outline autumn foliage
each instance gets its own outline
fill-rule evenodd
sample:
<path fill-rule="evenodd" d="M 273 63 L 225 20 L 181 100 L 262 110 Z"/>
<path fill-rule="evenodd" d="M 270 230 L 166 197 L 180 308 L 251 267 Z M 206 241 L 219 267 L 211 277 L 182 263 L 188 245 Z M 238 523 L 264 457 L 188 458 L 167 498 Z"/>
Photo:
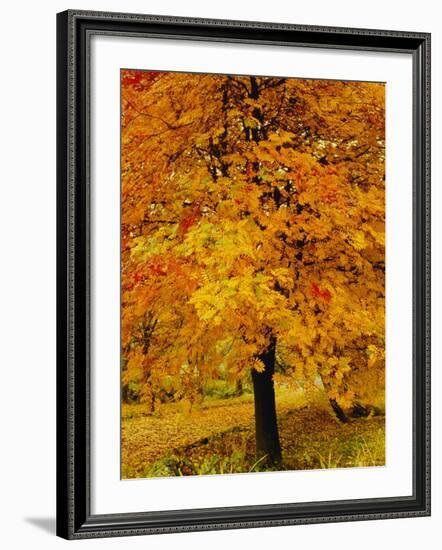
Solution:
<path fill-rule="evenodd" d="M 173 385 L 174 399 L 186 399 L 197 405 L 206 382 L 222 377 L 233 384 L 253 379 L 258 450 L 279 461 L 278 442 L 267 440 L 278 436 L 269 401 L 277 372 L 287 379 L 322 385 L 338 417 L 344 421 L 357 414 L 369 414 L 374 397 L 383 393 L 385 336 L 384 306 L 385 246 L 385 95 L 384 84 L 268 77 L 173 73 L 124 70 L 121 74 L 122 138 L 122 328 L 123 388 L 137 387 L 136 397 L 150 412 Z"/>

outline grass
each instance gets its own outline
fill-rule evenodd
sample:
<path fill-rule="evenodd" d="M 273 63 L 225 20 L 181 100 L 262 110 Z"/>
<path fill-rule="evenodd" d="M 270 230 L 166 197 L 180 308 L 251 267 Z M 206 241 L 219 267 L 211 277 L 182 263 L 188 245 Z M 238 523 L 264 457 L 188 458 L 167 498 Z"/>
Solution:
<path fill-rule="evenodd" d="M 261 464 L 264 462 L 265 456 L 255 461 L 251 465 L 249 458 L 241 451 L 236 451 L 229 456 L 222 456 L 215 454 L 205 457 L 198 461 L 193 461 L 185 456 L 169 455 L 154 462 L 151 466 L 144 470 L 142 477 L 186 476 L 191 475 L 218 475 L 259 471 L 263 471 Z"/>
<path fill-rule="evenodd" d="M 342 459 L 342 455 L 340 455 L 336 458 L 332 456 L 332 451 L 329 451 L 327 459 L 325 459 L 319 452 L 318 455 L 319 464 L 321 469 L 326 469 L 339 468 Z"/>
<path fill-rule="evenodd" d="M 269 468 L 266 464 L 265 456 L 256 461 L 254 454 L 253 438 L 250 430 L 232 430 L 178 449 L 155 461 L 136 475 L 128 475 L 124 477 L 152 477 L 226 474 L 269 471 L 274 470 L 318 469 L 329 469 L 349 467 L 368 467 L 384 465 L 385 459 L 383 430 L 371 425 L 369 421 L 365 421 L 366 436 L 362 437 L 358 436 L 356 426 L 364 421 L 357 421 L 353 423 L 355 435 L 348 438 L 349 431 L 347 427 L 344 434 L 334 440 L 330 447 L 324 446 L 322 452 L 315 452 L 306 439 L 300 438 L 297 443 L 297 448 L 284 449 L 284 462 L 278 467 Z"/>
<path fill-rule="evenodd" d="M 325 458 L 318 452 L 318 460 L 321 469 L 327 469 L 353 466 L 354 467 L 373 467 L 385 464 L 385 453 L 383 432 L 379 430 L 375 432 L 369 444 L 363 437 L 359 442 L 356 440 L 352 446 L 346 446 L 351 450 L 348 454 L 345 462 L 342 454 L 335 454 L 330 449 L 326 458 Z"/>
<path fill-rule="evenodd" d="M 186 411 L 181 404 L 171 403 L 164 404 L 154 415 L 147 415 L 142 405 L 124 405 L 122 425 L 122 478 L 228 474 L 270 470 L 265 460 L 256 461 L 255 449 L 253 398 L 249 393 L 241 396 L 218 400 L 207 399 L 194 411 Z M 279 430 L 283 457 L 283 463 L 273 470 L 300 470 L 380 466 L 385 464 L 385 421 L 384 417 L 362 418 L 343 424 L 336 419 L 326 401 L 320 397 L 308 405 L 304 393 L 286 388 L 278 388 L 277 394 Z"/>

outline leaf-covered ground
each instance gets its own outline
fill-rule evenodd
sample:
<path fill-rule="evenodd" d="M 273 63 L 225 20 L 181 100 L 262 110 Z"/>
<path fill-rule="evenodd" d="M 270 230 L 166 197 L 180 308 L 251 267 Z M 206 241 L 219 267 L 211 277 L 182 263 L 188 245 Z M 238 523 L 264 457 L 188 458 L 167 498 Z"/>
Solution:
<path fill-rule="evenodd" d="M 225 473 L 254 471 L 267 469 L 265 465 L 256 462 L 254 443 L 254 410 L 251 396 L 246 395 L 241 398 L 216 400 L 189 411 L 173 405 L 166 406 L 157 415 L 144 415 L 140 406 L 123 408 L 122 435 L 122 470 L 123 478 Z M 283 455 L 283 463 L 278 469 L 288 470 L 322 468 L 355 467 L 383 465 L 385 461 L 385 423 L 383 417 L 360 419 L 344 424 L 339 422 L 324 402 L 318 401 L 308 406 L 304 398 L 298 394 L 293 396 L 281 395 L 278 401 L 278 413 L 280 437 Z"/>

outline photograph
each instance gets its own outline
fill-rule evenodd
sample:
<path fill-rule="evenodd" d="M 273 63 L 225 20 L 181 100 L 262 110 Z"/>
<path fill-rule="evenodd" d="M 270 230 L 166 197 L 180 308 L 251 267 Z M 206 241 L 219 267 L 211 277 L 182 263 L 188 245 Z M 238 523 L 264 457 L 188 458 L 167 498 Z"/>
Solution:
<path fill-rule="evenodd" d="M 124 68 L 120 70 L 121 114 L 121 479 L 326 469 L 382 467 L 386 464 L 385 425 L 385 263 L 386 82 L 296 78 L 279 76 L 158 71 L 147 68 Z"/>
<path fill-rule="evenodd" d="M 4 84 L 0 89 L 2 112 L 2 286 L 4 391 L 2 395 L 1 540 L 5 550 L 61 550 L 71 543 L 109 550 L 247 550 L 305 549 L 310 550 L 434 550 L 442 536 L 442 399 L 437 398 L 442 382 L 442 286 L 442 184 L 442 106 L 442 35 L 439 3 L 371 1 L 360 10 L 353 0 L 302 2 L 245 0 L 238 2 L 116 0 L 37 3 L 5 3 L 1 37 Z"/>
<path fill-rule="evenodd" d="M 430 32 L 329 26 L 151 14 L 68 10 L 57 15 L 57 536 L 68 539 L 164 534 L 419 517 L 430 515 Z"/>

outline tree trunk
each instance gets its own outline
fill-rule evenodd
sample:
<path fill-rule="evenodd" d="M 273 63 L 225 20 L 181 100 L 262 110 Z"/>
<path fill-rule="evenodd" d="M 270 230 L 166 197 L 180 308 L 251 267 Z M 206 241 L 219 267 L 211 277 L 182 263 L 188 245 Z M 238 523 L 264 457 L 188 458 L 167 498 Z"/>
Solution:
<path fill-rule="evenodd" d="M 260 373 L 252 368 L 252 377 L 254 392 L 256 439 L 256 454 L 260 458 L 266 454 L 268 463 L 275 465 L 281 461 L 281 450 L 280 446 L 277 422 L 275 397 L 273 377 L 275 365 L 275 354 L 276 340 L 273 338 L 267 351 L 258 358 L 265 364 L 265 370 Z"/>
<path fill-rule="evenodd" d="M 335 399 L 331 398 L 329 398 L 329 402 L 337 417 L 341 422 L 345 423 L 349 421 L 348 417 L 344 411 L 339 405 Z"/>
<path fill-rule="evenodd" d="M 345 423 L 349 422 L 349 418 L 346 413 L 343 409 L 334 398 L 327 397 L 328 401 L 336 416 L 341 422 Z M 328 393 L 331 389 L 329 384 L 327 384 L 321 375 L 319 375 L 321 379 L 325 392 Z"/>
<path fill-rule="evenodd" d="M 237 379 L 235 383 L 235 396 L 242 396 L 244 392 L 243 389 L 243 384 L 241 379 Z"/>

